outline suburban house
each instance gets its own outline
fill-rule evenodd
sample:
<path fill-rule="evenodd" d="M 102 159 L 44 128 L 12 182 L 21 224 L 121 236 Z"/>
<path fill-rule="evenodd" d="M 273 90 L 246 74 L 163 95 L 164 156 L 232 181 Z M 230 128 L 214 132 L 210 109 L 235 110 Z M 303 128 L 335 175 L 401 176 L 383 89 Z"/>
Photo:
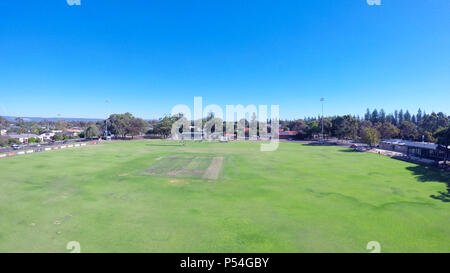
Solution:
<path fill-rule="evenodd" d="M 379 146 L 381 149 L 399 152 L 411 157 L 415 157 L 433 160 L 444 160 L 447 151 L 450 147 L 446 147 L 434 143 L 424 142 L 415 142 L 406 140 L 394 139 L 380 141 Z"/>
<path fill-rule="evenodd" d="M 64 129 L 64 134 L 68 135 L 69 136 L 76 137 L 83 131 L 80 129 L 66 129 L 65 131 Z"/>
<path fill-rule="evenodd" d="M 7 134 L 7 130 L 5 129 L 1 129 L 0 132 L 0 136 L 3 136 Z"/>
<path fill-rule="evenodd" d="M 42 141 L 42 138 L 40 136 L 33 134 L 11 134 L 7 136 L 10 138 L 17 139 L 19 141 L 24 144 L 28 144 L 28 139 L 32 138 L 39 139 Z"/>
<path fill-rule="evenodd" d="M 52 139 L 55 135 L 55 133 L 51 132 L 47 133 L 44 133 L 39 136 L 43 141 L 47 141 L 52 140 Z"/>

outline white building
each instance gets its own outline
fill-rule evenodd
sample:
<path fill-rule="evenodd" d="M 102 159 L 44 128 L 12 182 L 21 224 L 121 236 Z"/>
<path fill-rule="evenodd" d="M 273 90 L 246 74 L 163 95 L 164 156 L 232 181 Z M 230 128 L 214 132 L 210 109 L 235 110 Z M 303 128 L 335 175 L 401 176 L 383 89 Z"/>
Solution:
<path fill-rule="evenodd" d="M 417 142 L 405 140 L 397 139 L 388 139 L 380 141 L 379 147 L 382 149 L 399 152 L 403 153 L 410 157 L 416 157 L 428 159 L 433 160 L 441 160 L 445 159 L 447 154 L 450 147 L 447 147 L 433 143 L 425 142 Z"/>
<path fill-rule="evenodd" d="M 21 143 L 26 144 L 28 143 L 28 139 L 31 138 L 40 139 L 42 142 L 42 138 L 40 136 L 33 134 L 11 134 L 7 137 L 19 140 Z"/>
<path fill-rule="evenodd" d="M 47 133 L 45 133 L 40 135 L 39 137 L 44 141 L 47 141 L 52 139 L 55 135 L 55 133 L 51 132 Z"/>

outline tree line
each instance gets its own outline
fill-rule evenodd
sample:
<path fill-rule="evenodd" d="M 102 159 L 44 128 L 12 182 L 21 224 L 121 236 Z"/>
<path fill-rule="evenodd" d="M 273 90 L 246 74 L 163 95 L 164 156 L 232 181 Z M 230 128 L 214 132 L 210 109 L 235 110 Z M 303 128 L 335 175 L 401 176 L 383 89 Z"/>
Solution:
<path fill-rule="evenodd" d="M 380 139 L 387 139 L 398 138 L 406 140 L 441 143 L 448 133 L 450 125 L 450 118 L 442 112 L 428 114 L 420 109 L 414 115 L 407 111 L 399 110 L 388 114 L 382 109 L 376 109 L 370 110 L 368 109 L 363 117 L 352 115 L 325 117 L 308 117 L 303 119 L 289 120 L 279 120 L 280 129 L 298 132 L 295 139 L 310 139 L 320 137 L 323 123 L 324 134 L 326 138 L 335 137 L 339 139 L 359 140 L 373 146 L 378 143 Z M 170 135 L 173 123 L 177 121 L 183 115 L 166 116 L 157 120 L 146 121 L 135 117 L 129 112 L 122 114 L 111 114 L 107 120 L 94 122 L 90 121 L 66 121 L 62 120 L 55 122 L 44 121 L 38 122 L 26 122 L 19 118 L 12 122 L 14 126 L 4 118 L 0 117 L 0 128 L 9 128 L 8 132 L 43 134 L 51 129 L 62 129 L 74 127 L 84 128 L 79 137 L 86 138 L 93 138 L 108 135 L 113 135 L 118 138 L 134 137 L 143 134 L 155 134 L 165 138 Z M 237 123 L 245 124 L 246 128 L 253 123 L 258 123 L 257 130 L 258 136 L 260 124 L 256 120 L 256 116 L 252 115 L 251 121 L 245 119 L 231 124 L 221 120 L 217 124 L 223 123 L 223 133 L 226 126 L 233 126 L 237 130 Z M 203 125 L 208 121 L 216 117 L 211 113 L 201 121 Z M 65 139 L 64 135 L 57 135 L 55 140 Z M 269 120 L 264 124 L 271 124 Z M 269 132 L 273 129 L 269 127 Z M 194 121 L 190 122 L 194 125 Z"/>
<path fill-rule="evenodd" d="M 53 131 L 60 131 L 53 136 L 53 140 L 57 141 L 78 138 L 96 138 L 107 135 L 112 135 L 118 138 L 134 137 L 142 134 L 148 131 L 150 125 L 145 120 L 135 117 L 130 113 L 126 113 L 122 114 L 112 114 L 108 119 L 101 121 L 65 121 L 67 120 L 51 121 L 44 120 L 39 122 L 33 121 L 25 121 L 21 118 L 17 118 L 13 121 L 10 121 L 0 116 L 0 129 L 7 131 L 6 136 L 0 137 L 0 146 L 8 146 L 12 144 L 20 144 L 17 140 L 7 137 L 11 134 L 31 134 L 40 135 L 45 133 L 49 133 Z M 76 136 L 66 134 L 65 130 L 72 128 L 80 128 L 81 132 Z M 29 143 L 39 142 L 40 138 L 28 138 Z"/>
<path fill-rule="evenodd" d="M 387 114 L 383 109 L 379 110 L 375 109 L 372 112 L 368 109 L 363 117 L 348 115 L 323 118 L 324 134 L 328 137 L 336 137 L 340 139 L 345 139 L 360 140 L 370 145 L 377 144 L 380 139 L 388 139 L 397 138 L 405 140 L 418 141 L 423 141 L 437 143 L 442 142 L 442 135 L 449 131 L 450 123 L 450 117 L 442 112 L 437 113 L 433 112 L 429 114 L 419 109 L 416 114 L 411 114 L 409 111 L 397 110 L 392 113 Z M 281 121 L 280 123 L 283 129 L 299 131 L 298 138 L 310 138 L 321 133 L 322 117 L 312 118 L 310 117 L 303 120 Z"/>

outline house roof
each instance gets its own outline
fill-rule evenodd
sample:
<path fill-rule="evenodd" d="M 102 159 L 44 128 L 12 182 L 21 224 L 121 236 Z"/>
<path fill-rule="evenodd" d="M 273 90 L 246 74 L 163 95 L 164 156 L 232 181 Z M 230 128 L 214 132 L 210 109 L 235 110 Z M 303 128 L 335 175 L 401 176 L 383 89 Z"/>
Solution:
<path fill-rule="evenodd" d="M 56 134 L 52 132 L 46 132 L 48 133 L 44 133 L 39 136 L 53 136 Z"/>
<path fill-rule="evenodd" d="M 32 134 L 9 134 L 8 136 L 11 138 L 30 138 L 34 137 L 34 138 L 38 137 L 38 135 Z"/>
<path fill-rule="evenodd" d="M 298 132 L 296 131 L 281 131 L 280 130 L 279 135 L 283 135 L 294 136 L 298 134 Z"/>
<path fill-rule="evenodd" d="M 67 129 L 64 131 L 69 132 L 78 133 L 82 131 L 79 129 Z"/>

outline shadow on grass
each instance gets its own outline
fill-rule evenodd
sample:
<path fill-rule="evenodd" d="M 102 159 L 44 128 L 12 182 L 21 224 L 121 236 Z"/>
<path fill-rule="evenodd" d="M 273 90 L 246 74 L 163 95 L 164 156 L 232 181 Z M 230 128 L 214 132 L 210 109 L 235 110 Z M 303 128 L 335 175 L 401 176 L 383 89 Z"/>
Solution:
<path fill-rule="evenodd" d="M 346 148 L 338 150 L 340 152 L 351 153 L 355 153 L 359 152 L 354 149 L 350 148 Z"/>
<path fill-rule="evenodd" d="M 302 143 L 302 145 L 307 146 L 335 146 L 338 144 L 334 143 L 323 143 L 325 144 L 314 142 L 310 142 L 312 143 Z"/>
<path fill-rule="evenodd" d="M 180 143 L 178 144 L 146 144 L 146 146 L 177 146 L 177 147 L 181 146 L 185 146 L 187 144 L 185 143 Z"/>
<path fill-rule="evenodd" d="M 447 192 L 443 191 L 438 193 L 440 195 L 431 195 L 430 197 L 434 199 L 440 200 L 443 202 L 450 202 L 450 173 L 443 170 L 437 169 L 436 167 L 419 165 L 415 166 L 407 167 L 406 169 L 413 172 L 417 179 L 421 182 L 436 182 L 445 183 L 447 186 Z"/>

